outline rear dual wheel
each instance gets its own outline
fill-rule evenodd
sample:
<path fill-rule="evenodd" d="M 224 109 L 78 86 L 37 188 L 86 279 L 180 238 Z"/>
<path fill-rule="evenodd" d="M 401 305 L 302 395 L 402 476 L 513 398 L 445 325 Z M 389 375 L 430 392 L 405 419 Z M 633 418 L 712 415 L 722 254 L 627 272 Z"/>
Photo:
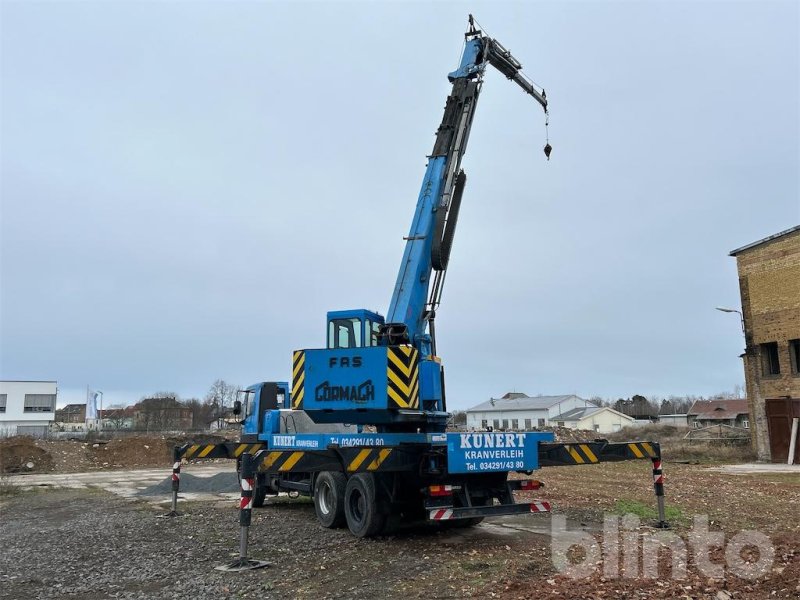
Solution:
<path fill-rule="evenodd" d="M 344 498 L 344 511 L 348 527 L 353 535 L 360 538 L 373 536 L 379 534 L 384 528 L 387 518 L 386 504 L 380 499 L 374 474 L 370 473 L 359 473 L 350 477 L 346 486 Z"/>
<path fill-rule="evenodd" d="M 342 472 L 320 472 L 317 477 L 314 485 L 313 498 L 316 516 L 321 525 L 327 528 L 341 527 L 345 521 L 344 501 L 347 480 Z"/>

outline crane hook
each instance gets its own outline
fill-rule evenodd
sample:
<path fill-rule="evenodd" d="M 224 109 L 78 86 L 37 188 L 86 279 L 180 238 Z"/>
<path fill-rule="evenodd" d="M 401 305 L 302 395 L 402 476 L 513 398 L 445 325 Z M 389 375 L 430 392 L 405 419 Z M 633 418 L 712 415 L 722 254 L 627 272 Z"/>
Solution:
<path fill-rule="evenodd" d="M 552 151 L 552 147 L 549 143 L 549 111 L 545 110 L 545 120 L 546 140 L 546 144 L 543 149 L 546 157 L 549 162 L 550 156 Z M 543 91 L 543 96 L 545 96 L 544 89 Z"/>

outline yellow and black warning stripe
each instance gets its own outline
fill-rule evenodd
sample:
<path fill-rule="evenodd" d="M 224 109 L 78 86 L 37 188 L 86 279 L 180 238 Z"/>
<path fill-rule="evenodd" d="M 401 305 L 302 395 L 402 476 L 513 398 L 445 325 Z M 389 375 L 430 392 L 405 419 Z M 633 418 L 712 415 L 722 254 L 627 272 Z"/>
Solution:
<path fill-rule="evenodd" d="M 257 443 L 253 444 L 237 444 L 233 450 L 233 456 L 237 458 L 245 453 L 254 454 L 261 449 L 265 445 L 262 443 Z"/>
<path fill-rule="evenodd" d="M 589 444 L 566 444 L 565 448 L 570 457 L 574 460 L 575 464 L 589 464 L 598 463 L 599 461 L 597 456 L 591 448 Z"/>
<path fill-rule="evenodd" d="M 387 391 L 389 408 L 417 409 L 419 405 L 419 352 L 410 345 L 392 346 L 387 348 Z"/>
<path fill-rule="evenodd" d="M 221 444 L 189 444 L 179 449 L 178 453 L 178 457 L 187 459 L 220 458 L 237 458 L 246 453 L 254 454 L 264 446 L 263 442 L 250 444 L 240 443 L 223 443 Z"/>
<path fill-rule="evenodd" d="M 304 393 L 305 375 L 305 351 L 300 350 L 293 352 L 293 363 L 292 382 L 291 403 L 292 409 L 298 410 L 302 409 Z"/>
<path fill-rule="evenodd" d="M 660 458 L 660 445 L 656 442 L 610 442 L 603 440 L 598 440 L 591 442 L 559 443 L 539 442 L 539 466 L 562 466 L 589 464 L 593 464 L 601 462 L 649 459 L 656 460 Z"/>
<path fill-rule="evenodd" d="M 224 453 L 224 445 L 212 444 L 194 444 L 187 447 L 182 454 L 182 457 L 187 459 L 208 458 L 214 458 L 211 455 L 220 450 L 219 446 L 222 446 L 222 450 Z"/>
<path fill-rule="evenodd" d="M 375 449 L 366 448 L 358 451 L 356 455 L 350 459 L 346 467 L 348 472 L 369 471 L 375 471 L 379 469 L 384 462 L 392 454 L 392 449 L 387 448 Z"/>
<path fill-rule="evenodd" d="M 627 444 L 629 450 L 637 459 L 648 458 L 657 458 L 659 455 L 653 448 L 649 442 L 636 442 Z"/>
<path fill-rule="evenodd" d="M 274 450 L 271 452 L 267 452 L 262 458 L 259 470 L 273 471 L 290 472 L 306 453 L 301 451 L 279 450 Z"/>

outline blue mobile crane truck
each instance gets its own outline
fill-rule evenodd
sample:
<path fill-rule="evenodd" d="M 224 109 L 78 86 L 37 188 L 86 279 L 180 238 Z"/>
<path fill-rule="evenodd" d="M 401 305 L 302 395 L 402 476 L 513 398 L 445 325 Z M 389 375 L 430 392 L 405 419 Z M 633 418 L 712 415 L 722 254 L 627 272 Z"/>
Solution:
<path fill-rule="evenodd" d="M 611 443 L 601 439 L 575 444 L 555 443 L 552 432 L 514 431 L 448 432 L 444 369 L 437 354 L 435 324 L 466 179 L 461 166 L 486 68 L 490 64 L 532 96 L 547 113 L 547 97 L 521 72 L 521 64 L 498 42 L 475 27 L 471 14 L 460 66 L 448 75 L 452 87 L 428 162 L 387 316 L 363 309 L 328 312 L 326 348 L 294 351 L 290 382 L 262 382 L 247 388 L 235 408 L 243 417 L 241 441 L 222 444 L 188 444 L 175 449 L 175 468 L 179 473 L 181 459 L 224 457 L 247 461 L 254 481 L 253 506 L 261 506 L 266 496 L 288 491 L 312 496 L 318 521 L 327 528 L 345 525 L 358 537 L 375 536 L 399 521 L 445 521 L 452 526 L 472 526 L 487 516 L 550 511 L 547 501 L 516 502 L 514 492 L 539 489 L 541 482 L 509 474 L 530 474 L 541 466 L 588 464 L 609 460 L 650 459 L 660 468 L 660 449 L 656 442 Z"/>

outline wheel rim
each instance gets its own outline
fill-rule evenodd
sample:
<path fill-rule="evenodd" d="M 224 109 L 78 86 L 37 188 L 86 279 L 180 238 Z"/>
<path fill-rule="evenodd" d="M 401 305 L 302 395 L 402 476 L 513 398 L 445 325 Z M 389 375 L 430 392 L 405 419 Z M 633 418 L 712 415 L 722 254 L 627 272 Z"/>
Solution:
<path fill-rule="evenodd" d="M 364 517 L 366 510 L 366 500 L 360 490 L 353 489 L 349 499 L 350 511 L 351 515 L 357 523 L 363 522 Z"/>
<path fill-rule="evenodd" d="M 319 488 L 318 499 L 319 507 L 321 512 L 326 515 L 330 513 L 333 503 L 333 490 L 328 482 L 323 482 Z"/>

